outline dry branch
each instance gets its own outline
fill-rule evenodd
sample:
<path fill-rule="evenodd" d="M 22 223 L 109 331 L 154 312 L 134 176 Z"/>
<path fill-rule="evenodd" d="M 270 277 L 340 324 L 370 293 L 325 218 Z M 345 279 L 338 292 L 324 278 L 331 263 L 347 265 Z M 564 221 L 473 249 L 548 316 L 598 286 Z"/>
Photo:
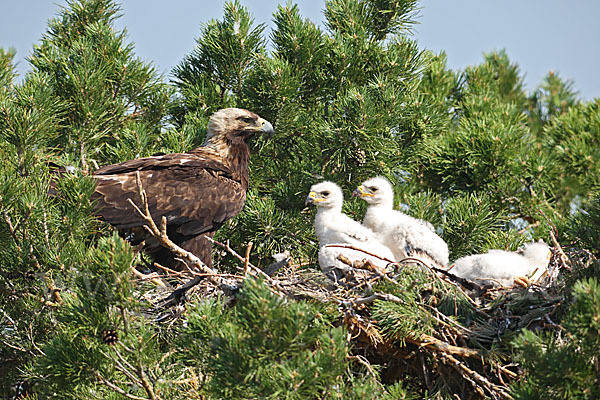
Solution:
<path fill-rule="evenodd" d="M 153 237 L 157 239 L 162 246 L 170 250 L 171 252 L 187 261 L 193 266 L 197 267 L 202 273 L 210 275 L 218 275 L 216 271 L 207 266 L 196 256 L 190 252 L 180 247 L 170 240 L 167 235 L 166 224 L 166 218 L 162 216 L 160 230 L 157 226 L 149 210 L 146 192 L 143 188 L 140 176 L 139 171 L 136 171 L 136 182 L 143 212 L 131 199 L 127 199 L 129 203 L 133 206 L 135 210 L 146 223 L 144 227 Z"/>

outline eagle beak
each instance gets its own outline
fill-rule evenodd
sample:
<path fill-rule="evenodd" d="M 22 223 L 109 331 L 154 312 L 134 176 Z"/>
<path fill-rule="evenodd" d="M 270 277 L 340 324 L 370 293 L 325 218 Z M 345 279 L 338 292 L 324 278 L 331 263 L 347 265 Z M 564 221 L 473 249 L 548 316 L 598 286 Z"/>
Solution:
<path fill-rule="evenodd" d="M 266 120 L 260 118 L 258 121 L 260 127 L 260 131 L 265 134 L 269 135 L 269 137 L 273 137 L 274 131 L 272 124 Z"/>
<path fill-rule="evenodd" d="M 355 197 L 374 197 L 374 195 L 365 191 L 365 189 L 363 185 L 360 185 L 353 191 L 352 196 Z"/>
<path fill-rule="evenodd" d="M 316 193 L 314 192 L 309 192 L 309 193 L 305 201 L 305 205 L 313 204 L 320 201 L 322 200 L 316 198 Z"/>

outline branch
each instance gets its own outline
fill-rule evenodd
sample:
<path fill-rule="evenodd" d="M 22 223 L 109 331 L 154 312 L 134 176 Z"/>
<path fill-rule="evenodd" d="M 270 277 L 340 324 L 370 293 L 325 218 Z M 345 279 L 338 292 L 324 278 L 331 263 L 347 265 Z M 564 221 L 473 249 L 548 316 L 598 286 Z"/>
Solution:
<path fill-rule="evenodd" d="M 391 302 L 400 303 L 404 302 L 401 299 L 394 295 L 385 293 L 375 293 L 367 297 L 358 298 L 352 299 L 340 300 L 339 303 L 340 304 L 347 307 L 351 307 L 354 305 L 358 305 L 371 303 L 377 300 L 389 301 Z"/>
<path fill-rule="evenodd" d="M 376 254 L 351 245 L 335 244 L 329 244 L 324 247 L 331 247 L 346 248 L 358 251 L 377 258 L 381 260 L 385 261 L 389 263 L 394 263 L 394 261 L 384 257 L 382 257 Z"/>
<path fill-rule="evenodd" d="M 405 341 L 410 343 L 415 344 L 421 347 L 427 348 L 437 352 L 442 352 L 448 354 L 452 354 L 464 357 L 476 358 L 481 359 L 482 355 L 478 351 L 467 348 L 460 347 L 451 345 L 443 341 L 431 336 L 423 334 L 417 339 L 413 339 L 409 337 L 404 338 Z"/>
<path fill-rule="evenodd" d="M 210 241 L 212 244 L 216 244 L 224 249 L 234 257 L 248 266 L 248 271 L 251 272 L 251 275 L 260 276 L 271 285 L 280 289 L 278 283 L 263 271 L 248 261 L 229 246 L 229 243 L 225 244 L 206 236 L 206 239 Z"/>
<path fill-rule="evenodd" d="M 483 395 L 482 388 L 487 390 L 491 396 L 492 399 L 512 399 L 512 397 L 501 387 L 492 383 L 487 379 L 475 371 L 472 370 L 451 355 L 441 351 L 440 355 L 444 361 L 448 363 L 459 372 L 462 376 L 473 384 L 476 391 Z"/>
<path fill-rule="evenodd" d="M 149 210 L 149 208 L 146 193 L 142 186 L 139 171 L 136 171 L 136 182 L 143 212 L 129 197 L 127 200 L 134 208 L 135 210 L 146 223 L 144 226 L 152 236 L 158 240 L 161 245 L 199 269 L 204 273 L 209 275 L 218 275 L 216 271 L 208 267 L 196 256 L 190 252 L 178 246 L 168 238 L 166 228 L 166 218 L 162 216 L 160 230 L 156 225 Z"/>
<path fill-rule="evenodd" d="M 94 370 L 92 370 L 92 371 L 96 377 L 100 380 L 100 382 L 112 390 L 120 394 L 129 399 L 134 400 L 148 400 L 148 398 L 136 396 L 128 393 L 118 386 L 104 378 L 98 371 Z"/>
<path fill-rule="evenodd" d="M 569 271 L 572 272 L 571 263 L 569 259 L 564 252 L 562 248 L 558 242 L 555 235 L 554 230 L 550 230 L 550 235 L 552 242 L 554 246 L 557 250 L 558 254 L 563 266 Z"/>
<path fill-rule="evenodd" d="M 246 252 L 244 260 L 243 276 L 245 277 L 246 276 L 248 272 L 249 262 L 250 252 L 253 245 L 253 242 L 249 242 L 247 245 Z"/>

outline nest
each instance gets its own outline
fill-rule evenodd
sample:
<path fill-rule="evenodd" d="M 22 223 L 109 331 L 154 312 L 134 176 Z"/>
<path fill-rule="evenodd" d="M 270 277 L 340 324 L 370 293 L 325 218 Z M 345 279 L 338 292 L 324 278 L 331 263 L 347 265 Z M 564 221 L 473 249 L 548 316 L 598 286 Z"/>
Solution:
<path fill-rule="evenodd" d="M 393 272 L 383 273 L 364 262 L 354 262 L 351 266 L 352 274 L 334 282 L 320 271 L 291 264 L 287 255 L 267 269 L 274 275 L 266 274 L 252 266 L 246 257 L 241 257 L 226 244 L 215 242 L 241 260 L 241 265 L 237 274 L 223 274 L 209 275 L 198 271 L 194 273 L 203 278 L 186 290 L 185 297 L 221 296 L 232 300 L 247 275 L 261 276 L 275 294 L 293 299 L 326 303 L 338 311 L 337 324 L 345 326 L 350 334 L 350 356 L 364 372 L 375 374 L 382 383 L 403 381 L 420 388 L 423 393 L 443 393 L 464 399 L 509 399 L 509 385 L 523 374 L 520 368 L 511 361 L 509 343 L 512 337 L 522 329 L 545 330 L 558 329 L 555 316 L 564 300 L 555 272 L 567 267 L 562 249 L 554 248 L 548 272 L 537 282 L 509 288 L 485 288 L 413 262 L 397 264 Z M 162 322 L 175 321 L 183 316 L 182 298 L 173 304 L 172 291 L 156 291 L 145 293 L 155 308 L 150 314 Z M 169 275 L 185 282 L 185 274 L 173 274 Z M 407 313 L 406 321 L 413 319 L 412 325 L 398 316 L 403 312 Z"/>
<path fill-rule="evenodd" d="M 167 278 L 180 280 L 181 284 L 176 290 L 163 289 L 146 292 L 145 297 L 155 308 L 148 313 L 156 320 L 167 323 L 181 318 L 184 308 L 180 305 L 186 296 L 220 296 L 232 299 L 247 276 L 260 276 L 273 293 L 287 298 L 325 303 L 338 310 L 337 324 L 345 326 L 350 334 L 350 358 L 366 371 L 375 375 L 384 383 L 403 381 L 429 395 L 437 393 L 462 399 L 510 399 L 509 385 L 523 375 L 520 367 L 511 360 L 509 340 L 522 329 L 549 330 L 560 328 L 554 321 L 564 299 L 557 276 L 561 269 L 570 269 L 569 260 L 553 237 L 553 255 L 547 272 L 536 282 L 521 282 L 510 288 L 486 288 L 413 260 L 397 264 L 392 272 L 381 271 L 367 261 L 357 262 L 342 260 L 348 264 L 350 273 L 332 280 L 319 271 L 290 264 L 289 254 L 279 255 L 277 261 L 263 271 L 248 262 L 252 244 L 247 247 L 244 258 L 226 244 L 212 241 L 240 260 L 240 267 L 236 274 L 221 274 L 207 267 L 194 256 L 169 241 L 165 226 L 156 227 L 146 207 L 145 212 L 137 210 L 148 222 L 148 229 L 164 246 L 169 248 L 190 266 L 188 272 L 165 271 Z M 141 279 L 159 279 L 136 272 Z M 145 199 L 140 186 L 141 198 Z"/>

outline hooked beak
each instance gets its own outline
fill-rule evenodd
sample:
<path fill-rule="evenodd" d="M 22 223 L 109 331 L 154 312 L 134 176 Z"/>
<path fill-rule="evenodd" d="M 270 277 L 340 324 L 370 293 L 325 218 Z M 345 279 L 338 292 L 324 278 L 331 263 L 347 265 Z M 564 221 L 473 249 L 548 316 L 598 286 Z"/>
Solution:
<path fill-rule="evenodd" d="M 321 200 L 316 198 L 316 193 L 311 191 L 305 200 L 305 206 L 315 204 L 316 202 L 323 201 Z"/>
<path fill-rule="evenodd" d="M 360 185 L 353 191 L 352 196 L 355 197 L 374 197 L 374 195 L 365 191 L 365 189 L 363 185 Z"/>
<path fill-rule="evenodd" d="M 258 121 L 260 127 L 260 131 L 264 134 L 266 134 L 270 137 L 272 137 L 274 133 L 274 130 L 272 124 L 268 121 L 264 119 L 260 118 Z"/>

